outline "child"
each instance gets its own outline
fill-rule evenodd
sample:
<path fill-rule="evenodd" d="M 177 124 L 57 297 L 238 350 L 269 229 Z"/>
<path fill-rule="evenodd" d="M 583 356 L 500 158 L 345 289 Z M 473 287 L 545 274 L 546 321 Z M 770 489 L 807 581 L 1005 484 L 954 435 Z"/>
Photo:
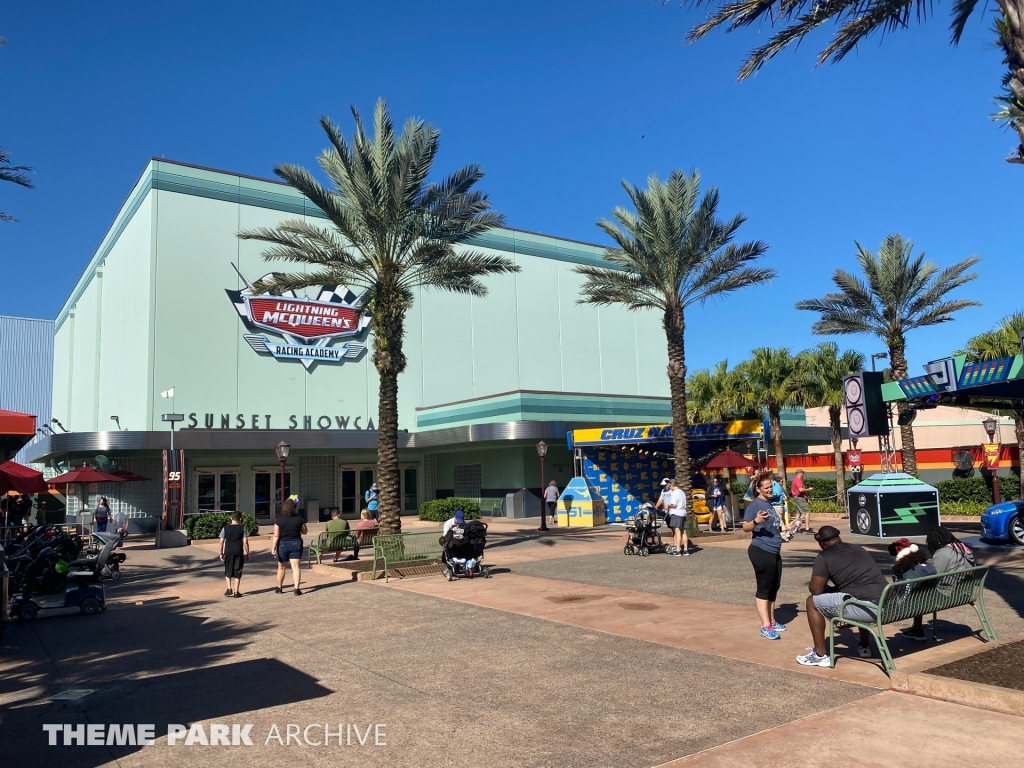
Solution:
<path fill-rule="evenodd" d="M 225 593 L 225 597 L 241 598 L 240 583 L 244 561 L 249 559 L 250 554 L 247 530 L 241 522 L 241 515 L 238 511 L 230 513 L 230 523 L 224 526 L 220 532 L 220 558 L 225 564 L 225 576 L 227 588 Z"/>

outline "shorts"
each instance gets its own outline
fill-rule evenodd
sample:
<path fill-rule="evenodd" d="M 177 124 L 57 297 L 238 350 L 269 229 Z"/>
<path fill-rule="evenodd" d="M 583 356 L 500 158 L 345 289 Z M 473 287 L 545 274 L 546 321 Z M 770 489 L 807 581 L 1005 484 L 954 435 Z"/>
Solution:
<path fill-rule="evenodd" d="M 547 512 L 548 515 L 554 517 L 557 511 L 557 502 L 549 501 L 546 502 Z"/>
<path fill-rule="evenodd" d="M 853 596 L 840 592 L 833 592 L 814 595 L 812 599 L 816 609 L 827 619 L 834 618 L 840 618 L 839 611 L 841 604 Z M 876 615 L 856 605 L 850 605 L 845 608 L 842 618 L 863 622 L 876 622 Z"/>
<path fill-rule="evenodd" d="M 793 502 L 799 514 L 806 516 L 810 514 L 810 510 L 808 500 L 802 497 L 797 496 L 793 498 Z"/>
<path fill-rule="evenodd" d="M 244 563 L 244 555 L 225 555 L 225 577 L 239 579 L 241 576 Z"/>
<path fill-rule="evenodd" d="M 748 555 L 755 571 L 756 587 L 755 598 L 775 602 L 781 583 L 782 567 L 781 554 L 769 552 L 757 546 L 749 546 Z"/>
<path fill-rule="evenodd" d="M 279 563 L 285 563 L 291 560 L 301 560 L 303 545 L 301 540 L 290 540 L 286 541 L 279 541 L 277 549 L 277 558 Z"/>
<path fill-rule="evenodd" d="M 683 516 L 673 514 L 669 516 L 668 525 L 669 528 L 678 529 L 685 529 L 687 517 L 684 514 Z"/>

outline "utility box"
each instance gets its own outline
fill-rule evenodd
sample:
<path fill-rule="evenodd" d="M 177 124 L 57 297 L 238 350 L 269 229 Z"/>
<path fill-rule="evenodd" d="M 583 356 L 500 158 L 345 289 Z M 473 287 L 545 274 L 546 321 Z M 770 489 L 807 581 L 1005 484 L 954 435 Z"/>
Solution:
<path fill-rule="evenodd" d="M 575 477 L 568 484 L 558 500 L 557 518 L 559 526 L 572 527 L 593 527 L 607 524 L 607 514 L 605 502 L 598 490 L 586 477 Z"/>
<path fill-rule="evenodd" d="M 905 473 L 877 473 L 852 487 L 847 493 L 850 533 L 881 538 L 896 538 L 926 535 L 929 529 L 940 525 L 938 494 L 937 489 Z"/>
<path fill-rule="evenodd" d="M 524 488 L 516 492 L 507 494 L 503 506 L 503 515 L 507 518 L 517 519 L 531 517 L 539 517 L 541 513 L 540 499 L 530 491 Z"/>

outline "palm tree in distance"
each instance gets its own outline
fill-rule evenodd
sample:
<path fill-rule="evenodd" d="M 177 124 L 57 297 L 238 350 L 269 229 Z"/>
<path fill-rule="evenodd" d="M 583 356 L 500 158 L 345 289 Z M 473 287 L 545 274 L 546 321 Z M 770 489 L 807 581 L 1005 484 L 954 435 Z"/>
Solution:
<path fill-rule="evenodd" d="M 652 310 L 660 312 L 667 345 L 675 466 L 674 472 L 691 505 L 691 471 L 689 455 L 685 349 L 685 313 L 688 308 L 748 286 L 764 284 L 775 276 L 774 270 L 753 265 L 769 247 L 759 240 L 736 245 L 731 241 L 746 218 L 740 214 L 725 222 L 716 217 L 720 194 L 713 186 L 701 198 L 699 173 L 674 170 L 665 183 L 653 174 L 644 190 L 623 181 L 623 186 L 636 212 L 618 206 L 611 214 L 614 221 L 602 220 L 597 224 L 616 244 L 602 255 L 613 267 L 579 266 L 574 269 L 585 278 L 578 302 L 602 306 L 621 304 L 633 311 Z"/>
<path fill-rule="evenodd" d="M 706 20 L 692 29 L 687 42 L 694 42 L 713 30 L 724 27 L 730 32 L 746 26 L 759 26 L 763 21 L 772 27 L 782 27 L 773 36 L 752 51 L 739 70 L 738 79 L 749 77 L 787 46 L 800 43 L 804 37 L 830 21 L 838 27 L 832 39 L 819 54 L 817 62 L 819 66 L 830 59 L 837 63 L 856 48 L 860 42 L 877 32 L 883 35 L 908 26 L 914 16 L 918 22 L 926 21 L 931 6 L 917 0 L 733 0 L 689 0 L 683 5 L 716 7 Z M 996 99 L 1001 106 L 994 118 L 1012 128 L 1017 133 L 1019 145 L 1006 160 L 1013 163 L 1024 163 L 1024 4 L 1019 0 L 995 0 L 999 11 L 995 18 L 993 28 L 1007 68 L 1002 79 L 1002 92 Z M 952 5 L 951 44 L 958 45 L 968 20 L 977 8 L 978 0 L 955 0 Z"/>
<path fill-rule="evenodd" d="M 686 379 L 687 391 L 688 413 L 694 423 L 710 423 L 726 421 L 733 415 L 735 401 L 734 372 L 728 370 L 728 360 L 722 360 L 709 369 L 701 369 L 694 372 Z"/>
<path fill-rule="evenodd" d="M 740 376 L 741 398 L 743 403 L 751 408 L 767 410 L 770 430 L 774 446 L 778 471 L 784 485 L 787 481 L 787 476 L 782 441 L 781 413 L 783 408 L 802 404 L 802 396 L 796 361 L 788 348 L 771 348 L 763 347 L 752 350 L 752 357 L 736 367 Z"/>
<path fill-rule="evenodd" d="M 962 354 L 966 354 L 969 361 L 978 362 L 1014 356 L 1021 351 L 1021 336 L 1024 332 L 1024 312 L 1016 312 L 1003 318 L 994 329 L 971 338 Z M 1013 410 L 1015 425 L 1015 432 L 1020 460 L 1024 463 L 1024 408 L 1018 403 L 1012 405 L 1008 403 L 1006 407 Z M 1020 471 L 1022 478 L 1020 496 L 1024 499 L 1024 471 Z"/>
<path fill-rule="evenodd" d="M 862 353 L 852 350 L 841 352 L 835 342 L 822 342 L 812 349 L 801 352 L 797 357 L 800 387 L 804 395 L 804 405 L 808 407 L 827 407 L 834 455 L 837 495 L 837 503 L 840 510 L 845 510 L 845 475 L 842 451 L 841 418 L 844 401 L 843 380 L 845 376 L 863 371 L 867 360 Z"/>
<path fill-rule="evenodd" d="M 31 180 L 26 174 L 26 172 L 31 172 L 33 168 L 26 166 L 15 166 L 10 164 L 10 154 L 8 149 L 0 147 L 0 181 L 4 181 L 14 183 L 27 188 L 35 187 Z M 0 211 L 0 221 L 18 221 L 13 217 Z"/>
<path fill-rule="evenodd" d="M 484 174 L 478 165 L 468 165 L 438 183 L 427 182 L 439 147 L 439 130 L 411 118 L 397 137 L 384 100 L 379 99 L 374 112 L 374 137 L 368 136 L 358 111 L 352 108 L 356 129 L 349 145 L 338 126 L 325 116 L 319 121 L 331 144 L 317 159 L 334 188 L 326 189 L 301 167 L 283 164 L 275 167 L 275 173 L 324 211 L 333 226 L 321 227 L 302 220 L 290 220 L 272 228 L 261 228 L 239 232 L 240 239 L 261 241 L 271 245 L 262 254 L 266 261 L 282 260 L 302 266 L 306 271 L 276 275 L 255 285 L 258 293 L 277 293 L 339 283 L 369 294 L 365 305 L 373 337 L 373 363 L 379 375 L 377 479 L 380 487 L 380 531 L 392 534 L 401 531 L 398 456 L 398 377 L 407 366 L 403 346 L 406 316 L 418 288 L 432 288 L 483 297 L 488 292 L 481 277 L 520 271 L 512 260 L 454 247 L 470 238 L 503 223 L 503 216 L 490 210 L 489 197 L 473 188 Z"/>
<path fill-rule="evenodd" d="M 834 271 L 832 279 L 839 290 L 820 298 L 796 302 L 796 309 L 818 312 L 820 316 L 811 329 L 818 335 L 869 334 L 880 338 L 887 344 L 893 380 L 907 378 L 906 335 L 913 330 L 951 321 L 955 312 L 968 307 L 980 306 L 980 302 L 965 299 L 955 300 L 947 298 L 951 292 L 977 278 L 977 273 L 969 271 L 981 260 L 975 255 L 942 270 L 935 263 L 925 260 L 924 253 L 912 256 L 914 244 L 897 233 L 884 238 L 877 255 L 857 243 L 857 259 L 864 276 L 858 276 L 840 269 Z M 903 469 L 911 475 L 917 475 L 916 453 L 912 425 L 901 426 Z M 909 406 L 901 402 L 898 407 L 901 413 Z"/>

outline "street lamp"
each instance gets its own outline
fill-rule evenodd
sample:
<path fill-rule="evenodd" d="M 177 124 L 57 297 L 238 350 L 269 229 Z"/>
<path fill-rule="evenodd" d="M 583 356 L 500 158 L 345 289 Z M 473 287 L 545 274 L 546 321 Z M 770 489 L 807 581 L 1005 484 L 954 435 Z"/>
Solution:
<path fill-rule="evenodd" d="M 545 482 L 544 462 L 548 447 L 544 441 L 540 441 L 535 445 L 540 462 L 540 479 L 541 491 L 540 495 L 541 503 L 541 523 L 539 531 L 546 532 L 549 530 L 547 526 L 546 517 L 547 513 L 544 500 Z"/>
<path fill-rule="evenodd" d="M 884 360 L 888 357 L 888 353 L 884 352 L 878 353 L 872 353 L 871 358 L 872 371 L 875 372 L 876 370 L 875 363 L 876 359 Z"/>
<path fill-rule="evenodd" d="M 996 466 L 992 470 L 992 484 L 994 504 L 999 504 L 1001 500 L 1000 490 L 998 478 L 998 452 L 996 455 Z M 995 437 L 998 425 L 998 420 L 990 416 L 983 421 L 983 426 L 989 438 L 989 443 L 995 443 Z"/>
<path fill-rule="evenodd" d="M 282 441 L 274 448 L 279 462 L 280 468 L 280 502 L 282 506 L 285 500 L 285 485 L 284 481 L 285 477 L 286 462 L 290 452 L 290 445 Z"/>

